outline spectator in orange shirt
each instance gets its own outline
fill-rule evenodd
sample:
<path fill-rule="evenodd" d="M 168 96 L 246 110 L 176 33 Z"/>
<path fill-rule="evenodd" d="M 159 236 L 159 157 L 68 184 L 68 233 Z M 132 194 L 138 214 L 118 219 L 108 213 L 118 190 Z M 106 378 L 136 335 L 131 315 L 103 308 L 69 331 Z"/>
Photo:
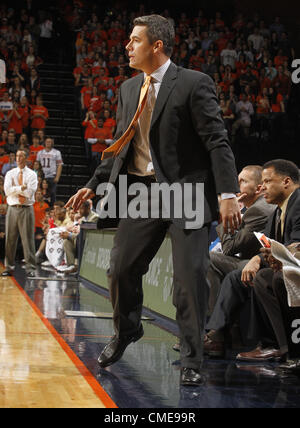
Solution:
<path fill-rule="evenodd" d="M 97 85 L 101 85 L 102 81 L 107 80 L 105 81 L 109 81 L 109 77 L 106 74 L 105 68 L 101 67 L 99 71 L 95 77 L 94 81 L 94 85 L 99 86 Z"/>
<path fill-rule="evenodd" d="M 29 146 L 29 153 L 28 160 L 31 166 L 32 165 L 33 165 L 36 160 L 37 154 L 40 151 L 44 149 L 44 147 L 40 142 L 40 138 L 36 135 L 35 134 L 32 138 L 32 145 Z"/>
<path fill-rule="evenodd" d="M 102 102 L 100 94 L 100 89 L 96 87 L 98 86 L 93 86 L 93 90 L 91 98 L 89 104 L 88 109 L 89 111 L 93 111 L 95 114 L 96 116 L 100 111 L 102 106 Z"/>
<path fill-rule="evenodd" d="M 5 148 L 4 146 L 0 146 L 0 171 L 2 171 L 3 165 L 9 162 L 10 160 L 9 155 L 5 152 Z M 1 203 L 3 203 L 2 201 Z"/>
<path fill-rule="evenodd" d="M 110 131 L 112 134 L 113 135 L 115 131 L 116 123 L 115 119 L 113 118 L 110 110 L 109 109 L 105 109 L 103 112 L 103 116 L 104 122 L 103 127 L 106 127 L 110 129 Z"/>
<path fill-rule="evenodd" d="M 272 85 L 278 90 L 276 91 L 285 97 L 283 98 L 288 98 L 290 93 L 291 87 L 291 82 L 287 75 L 283 73 L 283 67 L 281 64 L 278 68 L 278 72 L 277 76 L 273 79 Z"/>
<path fill-rule="evenodd" d="M 115 84 L 114 78 L 112 77 L 110 77 L 108 81 L 108 84 L 106 90 L 106 95 L 108 99 L 110 99 L 114 96 L 117 86 Z"/>
<path fill-rule="evenodd" d="M 124 31 L 120 26 L 120 22 L 117 20 L 112 22 L 111 23 L 111 27 L 108 31 L 108 37 L 112 37 L 113 34 L 115 34 L 117 40 L 121 41 L 122 40 L 126 37 L 126 35 Z"/>
<path fill-rule="evenodd" d="M 224 31 L 220 31 L 219 33 L 219 37 L 215 42 L 218 48 L 218 55 L 220 55 L 221 51 L 227 47 L 228 41 L 225 37 Z"/>
<path fill-rule="evenodd" d="M 278 127 L 279 128 L 286 128 L 285 115 L 285 108 L 284 99 L 283 95 L 276 90 L 276 88 L 269 88 L 269 98 L 271 107 L 271 111 L 270 118 L 271 118 L 270 125 L 270 131 L 273 135 L 273 130 L 276 123 Z"/>
<path fill-rule="evenodd" d="M 282 94 L 278 93 L 273 87 L 269 88 L 269 96 L 271 107 L 272 114 L 273 113 L 283 113 L 285 112 L 285 108 Z"/>
<path fill-rule="evenodd" d="M 81 106 L 82 114 L 84 115 L 86 111 L 87 109 L 88 111 L 90 101 L 92 96 L 93 90 L 93 78 L 90 77 L 89 76 L 87 85 L 83 86 L 81 90 Z"/>
<path fill-rule="evenodd" d="M 103 60 L 100 55 L 98 51 L 97 53 L 96 51 L 94 61 L 92 65 L 91 70 L 92 77 L 94 77 L 99 73 L 101 68 L 105 68 L 103 65 Z"/>
<path fill-rule="evenodd" d="M 103 126 L 104 122 L 101 118 L 98 121 L 97 128 L 95 128 L 94 132 L 93 137 L 88 139 L 88 143 L 91 144 L 91 151 L 93 166 L 94 170 L 100 163 L 101 161 L 101 153 L 106 149 L 109 144 L 110 141 L 112 141 L 112 134 L 110 130 L 110 128 L 106 127 Z"/>
<path fill-rule="evenodd" d="M 277 70 L 280 65 L 283 65 L 284 61 L 287 61 L 288 59 L 288 57 L 284 56 L 283 53 L 282 49 L 279 49 L 278 53 L 277 54 L 274 58 L 274 64 Z"/>
<path fill-rule="evenodd" d="M 119 86 L 126 80 L 125 71 L 124 67 L 119 67 L 118 71 L 118 75 L 114 78 L 115 82 L 116 85 Z"/>
<path fill-rule="evenodd" d="M 22 116 L 23 112 L 18 102 L 14 100 L 13 104 L 13 108 L 8 114 L 8 130 L 13 129 L 14 129 L 17 136 L 20 136 L 23 131 L 23 127 Z"/>
<path fill-rule="evenodd" d="M 48 110 L 43 104 L 43 100 L 41 96 L 36 97 L 36 105 L 32 106 L 31 117 L 32 121 L 31 124 L 31 128 L 34 129 L 45 129 L 46 125 L 46 123 L 49 117 Z"/>
<path fill-rule="evenodd" d="M 119 41 L 117 38 L 117 34 L 114 30 L 110 35 L 110 39 L 107 40 L 107 43 L 108 51 L 111 51 L 111 48 L 117 46 L 117 45 Z"/>
<path fill-rule="evenodd" d="M 48 203 L 44 201 L 42 192 L 41 190 L 37 190 L 35 195 L 35 199 L 36 201 L 33 206 L 35 215 L 35 231 L 37 228 L 42 229 L 43 227 L 43 223 L 45 219 L 46 215 L 46 211 L 49 207 Z"/>
<path fill-rule="evenodd" d="M 235 64 L 236 69 L 237 77 L 240 77 L 241 74 L 245 73 L 248 65 L 248 61 L 246 61 L 246 58 L 244 54 L 240 54 L 238 60 Z"/>
<path fill-rule="evenodd" d="M 203 58 L 203 53 L 202 49 L 198 49 L 196 53 L 197 54 L 192 55 L 190 58 L 189 62 L 193 69 L 198 71 L 202 71 L 202 65 L 205 61 L 204 56 Z"/>
<path fill-rule="evenodd" d="M 82 126 L 86 128 L 84 137 L 85 139 L 92 138 L 94 131 L 97 126 L 97 121 L 95 117 L 95 115 L 93 111 L 88 111 L 86 114 L 85 120 L 82 122 Z"/>
<path fill-rule="evenodd" d="M 105 41 L 106 40 L 108 39 L 108 35 L 106 31 L 103 28 L 103 27 L 102 23 L 98 22 L 97 25 L 96 30 L 91 33 L 91 40 L 94 40 L 96 34 L 97 35 L 98 35 L 100 39 Z"/>
<path fill-rule="evenodd" d="M 266 72 L 265 68 L 261 68 L 259 72 L 259 78 L 260 92 L 264 91 L 263 90 L 263 88 L 270 88 L 271 86 L 271 82 L 270 78 L 266 76 Z"/>
<path fill-rule="evenodd" d="M 226 65 L 225 68 L 225 72 L 222 76 L 222 82 L 224 83 L 224 87 L 223 91 L 226 92 L 228 92 L 229 86 L 234 82 L 236 78 L 236 74 L 232 72 L 232 69 L 230 65 Z"/>
<path fill-rule="evenodd" d="M 267 132 L 269 128 L 269 116 L 271 109 L 269 99 L 268 88 L 264 87 L 262 91 L 256 98 L 256 115 L 257 113 L 256 119 L 257 117 L 258 130 L 260 137 L 264 134 L 263 133 Z"/>
<path fill-rule="evenodd" d="M 93 137 L 94 132 L 97 127 L 97 120 L 95 117 L 95 113 L 92 111 L 88 111 L 86 114 L 85 120 L 82 122 L 82 126 L 86 128 L 84 138 L 85 148 L 87 159 L 91 159 L 91 155 L 90 146 L 87 140 Z"/>
<path fill-rule="evenodd" d="M 29 121 L 31 113 L 31 110 L 27 97 L 22 97 L 20 103 L 20 111 L 22 112 L 22 116 L 23 132 L 29 134 L 30 130 Z"/>
<path fill-rule="evenodd" d="M 81 58 L 79 59 L 79 63 L 73 70 L 73 75 L 75 80 L 76 80 L 78 75 L 79 77 L 82 72 L 83 72 L 84 68 L 83 69 L 85 62 L 83 58 Z"/>

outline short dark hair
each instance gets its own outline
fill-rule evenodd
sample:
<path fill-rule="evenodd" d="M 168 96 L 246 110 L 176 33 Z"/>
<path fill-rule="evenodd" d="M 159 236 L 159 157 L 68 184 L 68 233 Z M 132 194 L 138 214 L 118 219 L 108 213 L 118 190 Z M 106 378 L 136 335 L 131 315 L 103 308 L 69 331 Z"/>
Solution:
<path fill-rule="evenodd" d="M 146 26 L 148 39 L 151 44 L 160 39 L 163 43 L 164 54 L 171 58 L 173 50 L 175 39 L 175 31 L 173 26 L 169 20 L 160 15 L 152 15 L 142 16 L 134 19 L 133 24 L 135 26 Z"/>
<path fill-rule="evenodd" d="M 290 177 L 292 181 L 296 184 L 300 184 L 300 177 L 299 170 L 296 164 L 291 161 L 283 159 L 276 159 L 267 162 L 263 165 L 263 169 L 272 168 L 274 168 L 276 174 Z"/>

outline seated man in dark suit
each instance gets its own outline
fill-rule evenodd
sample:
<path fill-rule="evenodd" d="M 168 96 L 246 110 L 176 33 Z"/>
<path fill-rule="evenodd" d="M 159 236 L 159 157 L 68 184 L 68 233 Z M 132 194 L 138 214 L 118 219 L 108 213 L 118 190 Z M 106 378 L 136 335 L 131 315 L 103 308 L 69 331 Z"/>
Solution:
<path fill-rule="evenodd" d="M 254 292 L 258 300 L 262 305 L 267 315 L 274 330 L 279 349 L 277 352 L 279 357 L 283 356 L 289 352 L 291 356 L 300 356 L 298 347 L 295 347 L 291 340 L 291 324 L 294 319 L 300 319 L 300 312 L 299 308 L 289 308 L 288 304 L 287 295 L 280 263 L 271 255 L 270 249 L 263 249 L 264 260 L 268 267 L 259 270 L 255 276 L 253 283 Z M 286 245 L 299 241 L 300 235 L 300 194 L 299 183 L 294 192 L 289 193 L 285 190 L 289 188 L 293 189 L 294 185 L 292 183 L 299 181 L 299 173 L 289 171 L 292 177 L 287 176 L 288 170 L 285 170 L 283 162 L 275 161 L 266 164 L 265 183 L 265 196 L 267 201 L 274 200 L 277 190 L 281 190 L 281 194 L 278 194 L 276 202 L 279 208 L 277 211 L 278 222 L 273 225 L 275 232 L 276 239 Z M 272 350 L 265 350 L 259 347 L 254 350 L 246 353 L 239 354 L 237 358 L 243 360 L 259 361 L 269 355 Z M 248 282 L 250 272 L 245 271 L 245 278 Z M 285 240 L 285 235 L 290 232 L 289 242 Z"/>
<path fill-rule="evenodd" d="M 233 234 L 229 233 L 225 233 L 222 224 L 217 225 L 217 232 L 221 242 L 222 248 L 222 253 L 218 252 L 210 252 L 210 265 L 207 276 L 210 286 L 209 312 L 212 313 L 221 287 L 221 283 L 227 274 L 236 269 L 243 268 L 252 257 L 259 252 L 260 244 L 253 232 L 262 232 L 264 229 L 269 218 L 275 210 L 275 206 L 266 202 L 262 193 L 262 166 L 250 165 L 243 168 L 239 175 L 239 183 L 240 189 L 239 202 L 243 203 L 246 210 L 243 216 L 241 225 L 237 231 Z"/>
<path fill-rule="evenodd" d="M 265 229 L 266 236 L 287 245 L 300 240 L 300 206 L 299 171 L 296 165 L 289 161 L 279 159 L 266 163 L 263 167 L 263 191 L 266 201 L 270 204 L 277 204 L 276 212 L 270 217 Z M 235 321 L 243 305 L 250 297 L 255 300 L 257 293 L 251 292 L 258 289 L 258 284 L 270 268 L 261 254 L 253 257 L 242 270 L 238 269 L 228 274 L 223 282 L 214 311 L 207 326 L 209 332 L 206 338 L 205 348 L 207 353 L 212 356 L 219 356 L 224 355 L 225 348 L 224 333 L 227 327 Z M 266 349 L 264 345 L 256 350 L 255 358 L 260 361 L 279 358 L 287 352 L 287 343 L 281 340 L 280 349 Z M 253 331 L 255 323 L 260 326 L 259 335 L 262 340 L 263 332 L 261 322 L 257 323 L 258 311 L 255 311 L 251 320 Z M 269 318 L 264 310 L 260 307 L 264 327 L 269 325 Z M 245 359 L 248 357 L 243 354 L 238 356 Z"/>

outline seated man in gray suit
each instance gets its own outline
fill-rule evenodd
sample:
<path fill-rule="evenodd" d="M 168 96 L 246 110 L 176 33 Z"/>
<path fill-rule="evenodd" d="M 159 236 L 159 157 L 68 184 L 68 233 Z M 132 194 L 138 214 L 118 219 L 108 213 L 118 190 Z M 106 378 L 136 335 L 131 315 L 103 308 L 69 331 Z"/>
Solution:
<path fill-rule="evenodd" d="M 237 231 L 233 234 L 225 233 L 222 224 L 217 225 L 217 232 L 221 242 L 222 252 L 210 252 L 210 265 L 207 276 L 210 286 L 209 313 L 211 314 L 214 308 L 221 286 L 223 280 L 227 274 L 236 269 L 243 268 L 252 257 L 258 253 L 260 245 L 253 232 L 262 232 L 269 218 L 273 213 L 275 209 L 275 205 L 268 204 L 265 200 L 262 194 L 262 167 L 257 165 L 250 165 L 243 168 L 239 175 L 239 183 L 240 189 L 239 202 L 243 203 L 246 210 L 243 216 L 241 225 Z"/>

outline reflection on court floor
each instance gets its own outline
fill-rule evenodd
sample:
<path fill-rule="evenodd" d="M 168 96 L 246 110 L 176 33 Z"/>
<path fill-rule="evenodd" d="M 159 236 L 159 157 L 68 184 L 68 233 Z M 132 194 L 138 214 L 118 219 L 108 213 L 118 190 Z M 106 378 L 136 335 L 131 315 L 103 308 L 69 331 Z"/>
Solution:
<path fill-rule="evenodd" d="M 121 360 L 109 368 L 100 369 L 97 363 L 97 357 L 112 335 L 111 306 L 109 300 L 94 287 L 82 282 L 71 276 L 56 278 L 54 272 L 39 270 L 36 279 L 26 280 L 23 269 L 18 267 L 14 279 L 0 279 L 0 407 L 92 407 L 157 408 L 254 407 L 300 407 L 300 380 L 295 376 L 284 377 L 279 375 L 274 364 L 253 365 L 244 363 L 236 363 L 234 356 L 229 355 L 227 360 L 205 360 L 203 367 L 207 378 L 206 385 L 197 388 L 179 387 L 179 354 L 171 349 L 177 338 L 165 329 L 156 314 L 150 314 L 150 320 L 144 319 L 143 323 L 145 334 L 141 340 L 129 346 Z"/>

